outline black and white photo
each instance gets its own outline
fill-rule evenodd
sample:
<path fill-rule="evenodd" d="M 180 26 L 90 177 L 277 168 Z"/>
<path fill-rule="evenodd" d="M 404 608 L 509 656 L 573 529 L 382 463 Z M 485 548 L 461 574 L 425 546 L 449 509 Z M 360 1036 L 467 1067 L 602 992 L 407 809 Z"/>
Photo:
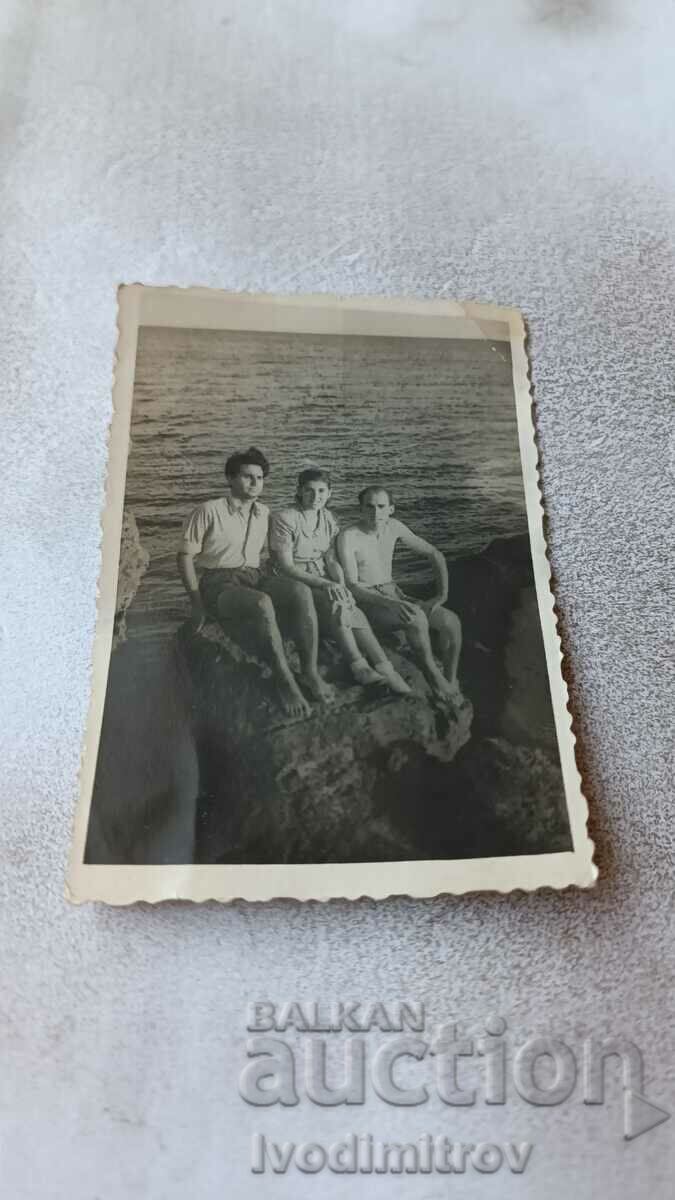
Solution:
<path fill-rule="evenodd" d="M 255 297 L 134 286 L 120 289 L 120 327 L 92 696 L 69 888 L 73 898 L 125 903 L 135 899 L 372 896 L 592 884 L 595 873 L 566 699 L 546 556 L 522 318 L 516 311 L 444 302 Z"/>

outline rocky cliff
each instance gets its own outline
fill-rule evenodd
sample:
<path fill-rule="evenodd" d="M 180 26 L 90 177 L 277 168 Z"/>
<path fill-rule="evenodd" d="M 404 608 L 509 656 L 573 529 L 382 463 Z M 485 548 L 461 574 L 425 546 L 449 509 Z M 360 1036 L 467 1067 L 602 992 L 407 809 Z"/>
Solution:
<path fill-rule="evenodd" d="M 128 609 L 137 592 L 143 577 L 149 566 L 150 556 L 141 541 L 135 516 L 131 509 L 124 509 L 122 526 L 115 610 L 115 620 L 113 638 L 113 649 L 126 640 L 127 633 L 126 620 Z"/>
<path fill-rule="evenodd" d="M 462 680 L 472 702 L 456 717 L 433 707 L 425 682 L 398 640 L 388 647 L 392 659 L 417 693 L 407 699 L 349 684 L 337 659 L 324 646 L 322 670 L 336 686 L 337 703 L 301 721 L 284 720 L 277 706 L 272 679 L 251 650 L 213 626 L 195 637 L 185 626 L 176 638 L 199 768 L 195 861 L 248 862 L 367 861 L 548 852 L 570 847 L 527 537 L 494 541 L 482 554 L 451 563 L 451 605 L 462 618 L 465 640 Z"/>
<path fill-rule="evenodd" d="M 482 553 L 458 559 L 449 564 L 450 588 L 449 606 L 460 614 L 464 631 L 463 674 L 476 709 L 474 736 L 489 735 L 502 737 L 511 742 L 542 749 L 557 762 L 557 744 L 545 661 L 528 536 L 494 539 Z"/>
<path fill-rule="evenodd" d="M 335 687 L 336 703 L 325 707 L 315 706 L 311 718 L 286 720 L 280 712 L 268 669 L 214 626 L 195 637 L 184 628 L 179 639 L 199 764 L 200 782 L 197 821 L 197 861 L 352 861 L 410 857 L 415 844 L 388 816 L 387 793 L 395 790 L 403 771 L 414 773 L 421 787 L 427 765 L 449 763 L 469 738 L 472 713 L 468 704 L 456 718 L 431 704 L 427 685 L 417 668 L 392 647 L 391 657 L 417 694 L 398 698 L 385 688 L 353 686 L 327 647 L 322 647 L 322 672 Z M 295 650 L 287 643 L 291 664 Z"/>

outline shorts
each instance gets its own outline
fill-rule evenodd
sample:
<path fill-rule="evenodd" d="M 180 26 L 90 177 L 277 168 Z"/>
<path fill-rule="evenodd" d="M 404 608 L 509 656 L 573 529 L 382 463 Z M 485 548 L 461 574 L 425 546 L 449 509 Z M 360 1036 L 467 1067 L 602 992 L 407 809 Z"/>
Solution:
<path fill-rule="evenodd" d="M 359 598 L 359 602 L 374 629 L 380 632 L 391 632 L 408 628 L 405 623 L 394 609 L 381 606 L 376 603 L 369 603 L 362 594 Z M 396 583 L 390 582 L 379 585 L 375 585 L 368 590 L 395 600 L 410 603 L 418 602 L 405 594 Z"/>
<path fill-rule="evenodd" d="M 314 590 L 312 592 L 320 630 L 328 636 L 338 628 L 357 629 L 369 629 L 369 623 L 365 614 L 354 604 L 344 604 L 332 601 L 327 592 Z"/>
<path fill-rule="evenodd" d="M 217 568 L 204 570 L 199 581 L 199 591 L 207 614 L 215 620 L 219 620 L 218 599 L 224 589 L 242 587 L 260 590 L 264 576 L 259 568 L 244 566 L 236 568 Z"/>

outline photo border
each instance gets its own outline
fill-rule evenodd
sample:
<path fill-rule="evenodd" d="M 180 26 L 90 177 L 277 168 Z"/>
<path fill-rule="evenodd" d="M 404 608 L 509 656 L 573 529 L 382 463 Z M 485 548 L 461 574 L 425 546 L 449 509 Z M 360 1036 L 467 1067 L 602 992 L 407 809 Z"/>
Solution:
<path fill-rule="evenodd" d="M 567 687 L 561 672 L 562 654 L 557 628 L 545 537 L 524 321 L 519 310 L 482 304 L 432 300 L 351 297 L 232 294 L 203 288 L 163 288 L 132 284 L 118 288 L 118 331 L 105 505 L 102 517 L 102 555 L 92 667 L 91 693 L 81 763 L 79 793 L 66 887 L 66 898 L 75 903 L 97 900 L 116 905 L 177 899 L 198 901 L 267 900 L 276 898 L 315 899 L 404 896 L 418 898 L 475 891 L 506 891 L 592 886 L 598 877 L 587 827 L 588 810 L 576 761 Z M 111 654 L 139 326 L 402 337 L 473 338 L 510 342 L 514 393 L 532 563 L 573 849 L 567 852 L 486 858 L 351 863 L 203 865 L 102 865 L 83 862 Z"/>

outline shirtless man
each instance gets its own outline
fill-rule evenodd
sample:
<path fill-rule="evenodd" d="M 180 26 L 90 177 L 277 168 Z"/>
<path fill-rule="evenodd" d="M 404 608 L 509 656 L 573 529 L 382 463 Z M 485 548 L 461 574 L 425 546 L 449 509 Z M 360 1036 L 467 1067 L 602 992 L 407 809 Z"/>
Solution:
<path fill-rule="evenodd" d="M 391 495 L 385 487 L 371 486 L 359 493 L 360 517 L 358 524 L 342 532 L 338 539 L 338 555 L 344 570 L 346 581 L 359 605 L 367 614 L 374 629 L 379 631 L 404 630 L 415 656 L 437 699 L 450 702 L 458 709 L 465 702 L 456 676 L 461 649 L 461 626 L 458 616 L 444 607 L 448 592 L 448 573 L 444 557 L 435 547 L 416 535 L 402 522 L 395 518 Z M 434 565 L 435 591 L 429 600 L 421 601 L 408 598 L 393 581 L 392 571 L 394 551 L 399 541 L 415 553 L 428 559 Z M 432 650 L 431 633 L 436 638 L 444 670 L 439 669 Z"/>
<path fill-rule="evenodd" d="M 263 454 L 253 446 L 246 451 L 232 455 L 225 464 L 226 481 L 229 486 L 229 495 L 204 502 L 195 509 L 186 523 L 177 559 L 179 573 L 191 603 L 193 631 L 198 632 L 209 617 L 227 627 L 229 621 L 246 622 L 253 629 L 271 662 L 285 714 L 292 717 L 306 717 L 312 712 L 288 664 L 272 600 L 263 588 L 266 584 L 260 568 L 260 555 L 268 536 L 269 508 L 258 500 L 270 467 Z M 302 624 L 302 598 L 299 594 L 297 608 L 298 624 Z"/>

